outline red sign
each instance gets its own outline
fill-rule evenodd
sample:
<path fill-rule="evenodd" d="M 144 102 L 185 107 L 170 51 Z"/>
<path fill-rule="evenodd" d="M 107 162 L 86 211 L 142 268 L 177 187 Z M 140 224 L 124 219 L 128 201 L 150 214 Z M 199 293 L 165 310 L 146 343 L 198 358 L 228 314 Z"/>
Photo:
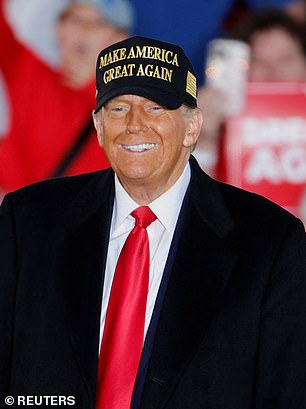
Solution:
<path fill-rule="evenodd" d="M 246 110 L 240 115 L 227 120 L 224 144 L 224 152 L 225 178 L 227 182 L 247 190 L 258 193 L 277 203 L 298 216 L 305 219 L 303 212 L 303 202 L 306 210 L 306 83 L 255 83 L 249 85 Z"/>

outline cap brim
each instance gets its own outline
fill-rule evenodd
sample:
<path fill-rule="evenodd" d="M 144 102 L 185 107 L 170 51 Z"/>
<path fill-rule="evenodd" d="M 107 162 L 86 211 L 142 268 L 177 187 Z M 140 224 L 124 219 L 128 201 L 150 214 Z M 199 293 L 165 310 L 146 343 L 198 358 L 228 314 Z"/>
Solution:
<path fill-rule="evenodd" d="M 178 97 L 174 95 L 170 94 L 168 90 L 164 92 L 159 88 L 149 87 L 140 87 L 134 86 L 132 87 L 121 87 L 117 89 L 111 91 L 103 95 L 97 102 L 96 108 L 94 112 L 97 113 L 107 102 L 116 97 L 122 95 L 130 94 L 137 95 L 144 97 L 153 101 L 166 108 L 171 109 L 178 109 L 182 105 L 183 101 Z"/>

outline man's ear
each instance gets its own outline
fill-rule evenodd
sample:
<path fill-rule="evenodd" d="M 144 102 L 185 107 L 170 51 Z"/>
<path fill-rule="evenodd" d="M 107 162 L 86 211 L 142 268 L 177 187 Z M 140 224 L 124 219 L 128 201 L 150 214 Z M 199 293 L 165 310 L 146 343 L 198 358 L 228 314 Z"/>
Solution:
<path fill-rule="evenodd" d="M 188 112 L 186 120 L 187 121 L 185 139 L 184 137 L 183 145 L 186 147 L 191 147 L 195 145 L 197 141 L 200 134 L 203 120 L 203 116 L 201 111 L 198 107 L 194 109 L 190 109 Z"/>
<path fill-rule="evenodd" d="M 96 113 L 95 114 L 93 110 L 92 116 L 93 116 L 94 125 L 97 133 L 98 142 L 101 148 L 102 146 L 103 148 L 103 124 L 102 115 L 102 111 L 100 111 Z"/>

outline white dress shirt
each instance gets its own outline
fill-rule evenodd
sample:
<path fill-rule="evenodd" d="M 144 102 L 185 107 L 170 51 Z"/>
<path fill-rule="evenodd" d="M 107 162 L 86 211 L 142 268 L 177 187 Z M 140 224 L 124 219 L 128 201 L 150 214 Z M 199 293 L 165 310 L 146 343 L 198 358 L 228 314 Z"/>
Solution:
<path fill-rule="evenodd" d="M 144 335 L 146 335 L 152 314 L 163 273 L 173 236 L 179 214 L 186 191 L 189 184 L 191 172 L 189 163 L 187 163 L 182 174 L 175 184 L 165 193 L 149 204 L 150 208 L 158 218 L 147 228 L 149 240 L 150 254 L 150 272 L 145 324 L 145 331 Z M 105 323 L 106 313 L 114 274 L 120 252 L 128 235 L 134 227 L 135 221 L 131 214 L 139 205 L 128 194 L 124 189 L 115 174 L 115 195 L 110 234 L 104 282 L 100 329 L 100 347 Z"/>

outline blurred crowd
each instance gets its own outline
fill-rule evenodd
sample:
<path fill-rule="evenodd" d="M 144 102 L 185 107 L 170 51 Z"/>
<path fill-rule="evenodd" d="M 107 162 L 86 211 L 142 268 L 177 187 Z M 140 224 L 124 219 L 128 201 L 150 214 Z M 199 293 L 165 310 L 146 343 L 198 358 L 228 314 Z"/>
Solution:
<path fill-rule="evenodd" d="M 246 14 L 232 29 L 228 34 L 228 38 L 242 41 L 250 47 L 250 58 L 248 70 L 248 81 L 271 82 L 306 81 L 306 26 L 305 21 L 295 18 L 285 11 L 277 8 L 265 8 L 258 11 Z M 201 87 L 199 93 L 199 104 L 206 115 L 198 148 L 198 159 L 211 175 L 216 177 L 219 145 L 222 135 L 221 128 L 227 118 L 222 91 L 208 84 Z"/>
<path fill-rule="evenodd" d="M 182 46 L 193 63 L 199 80 L 199 104 L 205 116 L 202 134 L 195 153 L 202 165 L 211 175 L 216 176 L 221 130 L 226 118 L 224 110 L 224 96 L 221 91 L 206 84 L 205 65 L 209 41 L 218 38 L 231 38 L 248 44 L 250 51 L 250 64 L 248 75 L 249 81 L 306 81 L 306 47 L 305 43 L 306 5 L 305 0 L 247 0 L 243 1 L 225 0 L 216 1 L 212 0 L 175 0 L 147 2 L 140 0 L 28 0 L 0 0 L 0 80 L 0 197 L 9 191 L 46 178 L 87 172 L 107 167 L 108 163 L 103 151 L 98 145 L 92 125 L 91 113 L 94 106 L 95 90 L 94 78 L 96 57 L 99 51 L 111 44 L 134 34 L 146 36 L 176 43 Z"/>

